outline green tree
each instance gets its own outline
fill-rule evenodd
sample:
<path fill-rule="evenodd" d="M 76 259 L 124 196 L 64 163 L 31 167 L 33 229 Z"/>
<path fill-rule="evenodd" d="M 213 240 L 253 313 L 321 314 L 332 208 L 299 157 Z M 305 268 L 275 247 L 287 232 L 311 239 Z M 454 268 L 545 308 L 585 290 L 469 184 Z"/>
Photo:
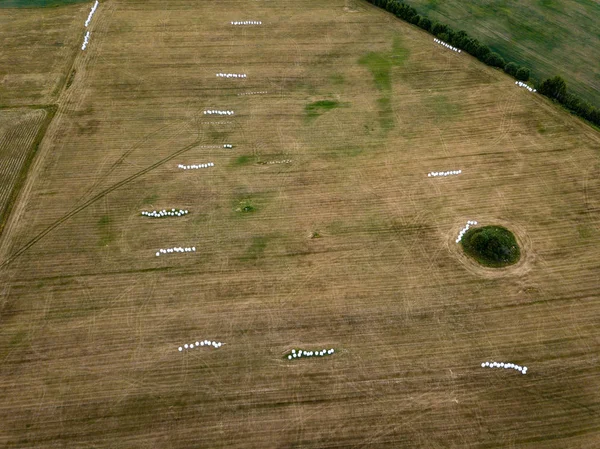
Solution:
<path fill-rule="evenodd" d="M 503 68 L 506 64 L 504 59 L 497 53 L 493 52 L 491 52 L 486 56 L 485 63 L 493 67 Z"/>
<path fill-rule="evenodd" d="M 519 68 L 517 64 L 513 62 L 509 62 L 509 63 L 505 65 L 504 70 L 506 73 L 514 77 L 516 77 L 517 72 Z"/>
<path fill-rule="evenodd" d="M 530 71 L 528 68 L 524 67 L 519 67 L 515 75 L 516 78 L 521 81 L 528 81 L 530 76 Z"/>
<path fill-rule="evenodd" d="M 421 17 L 418 24 L 419 27 L 427 31 L 431 31 L 432 24 L 431 20 L 425 17 Z"/>
<path fill-rule="evenodd" d="M 566 100 L 567 90 L 566 82 L 560 76 L 556 76 L 552 78 L 543 81 L 538 90 L 542 94 L 549 97 L 562 101 Z"/>

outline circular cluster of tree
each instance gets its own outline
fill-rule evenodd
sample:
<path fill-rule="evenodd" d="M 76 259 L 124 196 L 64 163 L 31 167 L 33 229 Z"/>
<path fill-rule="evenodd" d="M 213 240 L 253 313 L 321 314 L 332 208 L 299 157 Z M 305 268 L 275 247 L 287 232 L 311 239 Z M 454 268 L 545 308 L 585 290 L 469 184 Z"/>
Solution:
<path fill-rule="evenodd" d="M 472 228 L 464 234 L 461 243 L 465 252 L 483 265 L 491 267 L 502 267 L 514 264 L 520 259 L 520 249 L 514 236 L 510 231 L 503 227 L 499 226 L 484 226 L 486 227 Z"/>

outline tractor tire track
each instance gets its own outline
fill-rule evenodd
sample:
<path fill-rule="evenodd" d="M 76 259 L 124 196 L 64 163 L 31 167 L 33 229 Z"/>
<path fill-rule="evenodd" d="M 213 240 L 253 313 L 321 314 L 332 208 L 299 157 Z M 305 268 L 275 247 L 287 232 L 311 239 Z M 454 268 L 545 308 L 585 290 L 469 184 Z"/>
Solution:
<path fill-rule="evenodd" d="M 47 227 L 0 264 L 0 269 L 4 268 L 13 262 L 17 258 L 63 223 L 96 202 L 112 192 L 159 167 L 169 161 L 197 146 L 201 141 L 195 141 L 166 157 L 128 177 L 116 183 L 97 194 L 79 206 L 67 213 Z"/>

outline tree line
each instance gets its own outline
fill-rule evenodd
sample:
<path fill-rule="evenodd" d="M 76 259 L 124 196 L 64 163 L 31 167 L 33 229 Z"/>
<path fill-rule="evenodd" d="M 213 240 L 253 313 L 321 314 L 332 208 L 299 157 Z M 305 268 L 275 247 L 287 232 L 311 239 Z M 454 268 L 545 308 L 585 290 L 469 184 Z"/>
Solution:
<path fill-rule="evenodd" d="M 368 2 L 388 11 L 396 16 L 429 32 L 441 40 L 468 53 L 490 66 L 502 69 L 508 74 L 521 81 L 528 81 L 530 77 L 530 70 L 513 62 L 508 62 L 499 54 L 492 51 L 489 47 L 470 36 L 464 31 L 455 31 L 447 25 L 435 22 L 418 13 L 416 9 L 399 0 L 367 0 Z M 593 106 L 588 102 L 568 92 L 566 82 L 559 75 L 544 81 L 536 87 L 538 92 L 558 102 L 574 113 L 600 127 L 600 109 Z"/>

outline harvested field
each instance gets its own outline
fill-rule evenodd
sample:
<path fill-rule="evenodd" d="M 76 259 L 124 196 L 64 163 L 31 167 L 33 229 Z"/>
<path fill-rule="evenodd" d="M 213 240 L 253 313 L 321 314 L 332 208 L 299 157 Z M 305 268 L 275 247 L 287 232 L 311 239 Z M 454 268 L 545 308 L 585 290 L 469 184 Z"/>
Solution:
<path fill-rule="evenodd" d="M 37 145 L 36 139 L 46 117 L 46 111 L 42 109 L 21 109 L 0 109 L 0 232 L 8 214 L 12 203 L 18 193 L 18 187 L 28 169 L 28 164 Z"/>
<path fill-rule="evenodd" d="M 10 8 L 5 9 L 0 6 L 0 33 L 2 37 L 2 52 L 0 52 L 0 106 L 9 106 L 31 104 L 44 105 L 56 101 L 60 90 L 67 80 L 70 73 L 70 66 L 83 38 L 82 26 L 89 11 L 89 5 L 86 3 L 67 7 L 35 9 Z M 31 4 L 33 0 L 26 0 Z"/>
<path fill-rule="evenodd" d="M 77 76 L 58 98 L 58 108 L 0 244 L 1 319 L 0 348 L 0 443 L 7 448 L 109 447 L 302 448 L 367 447 L 386 448 L 499 447 L 532 448 L 595 447 L 600 429 L 598 268 L 600 260 L 600 184 L 596 182 L 600 143 L 598 133 L 541 97 L 516 87 L 510 78 L 463 54 L 445 51 L 426 34 L 361 1 L 308 0 L 267 2 L 218 1 L 106 0 L 95 13 L 90 46 L 73 60 Z M 523 251 L 519 264 L 501 271 L 468 267 L 454 241 L 467 220 L 503 225 L 514 231 Z M 293 349 L 335 348 L 335 354 L 298 361 L 284 358 Z M 168 207 L 190 211 L 177 219 L 150 220 L 139 213 Z M 484 361 L 505 361 L 527 366 L 529 372 L 480 368 Z M 200 348 L 178 351 L 180 345 L 206 339 L 227 343 L 216 351 Z M 195 246 L 196 252 L 155 257 L 159 248 Z M 210 170 L 180 170 L 177 164 L 214 161 Z M 461 176 L 427 178 L 429 171 L 462 169 Z M 214 76 L 219 72 L 248 74 L 246 79 L 228 82 Z M 206 109 L 236 111 L 232 117 L 206 117 Z M 237 20 L 261 20 L 261 27 L 241 27 L 228 25 Z M 336 103 L 308 120 L 306 110 Z M 292 159 L 292 164 L 261 164 Z M 244 92 L 269 92 L 263 95 L 237 95 Z"/>

